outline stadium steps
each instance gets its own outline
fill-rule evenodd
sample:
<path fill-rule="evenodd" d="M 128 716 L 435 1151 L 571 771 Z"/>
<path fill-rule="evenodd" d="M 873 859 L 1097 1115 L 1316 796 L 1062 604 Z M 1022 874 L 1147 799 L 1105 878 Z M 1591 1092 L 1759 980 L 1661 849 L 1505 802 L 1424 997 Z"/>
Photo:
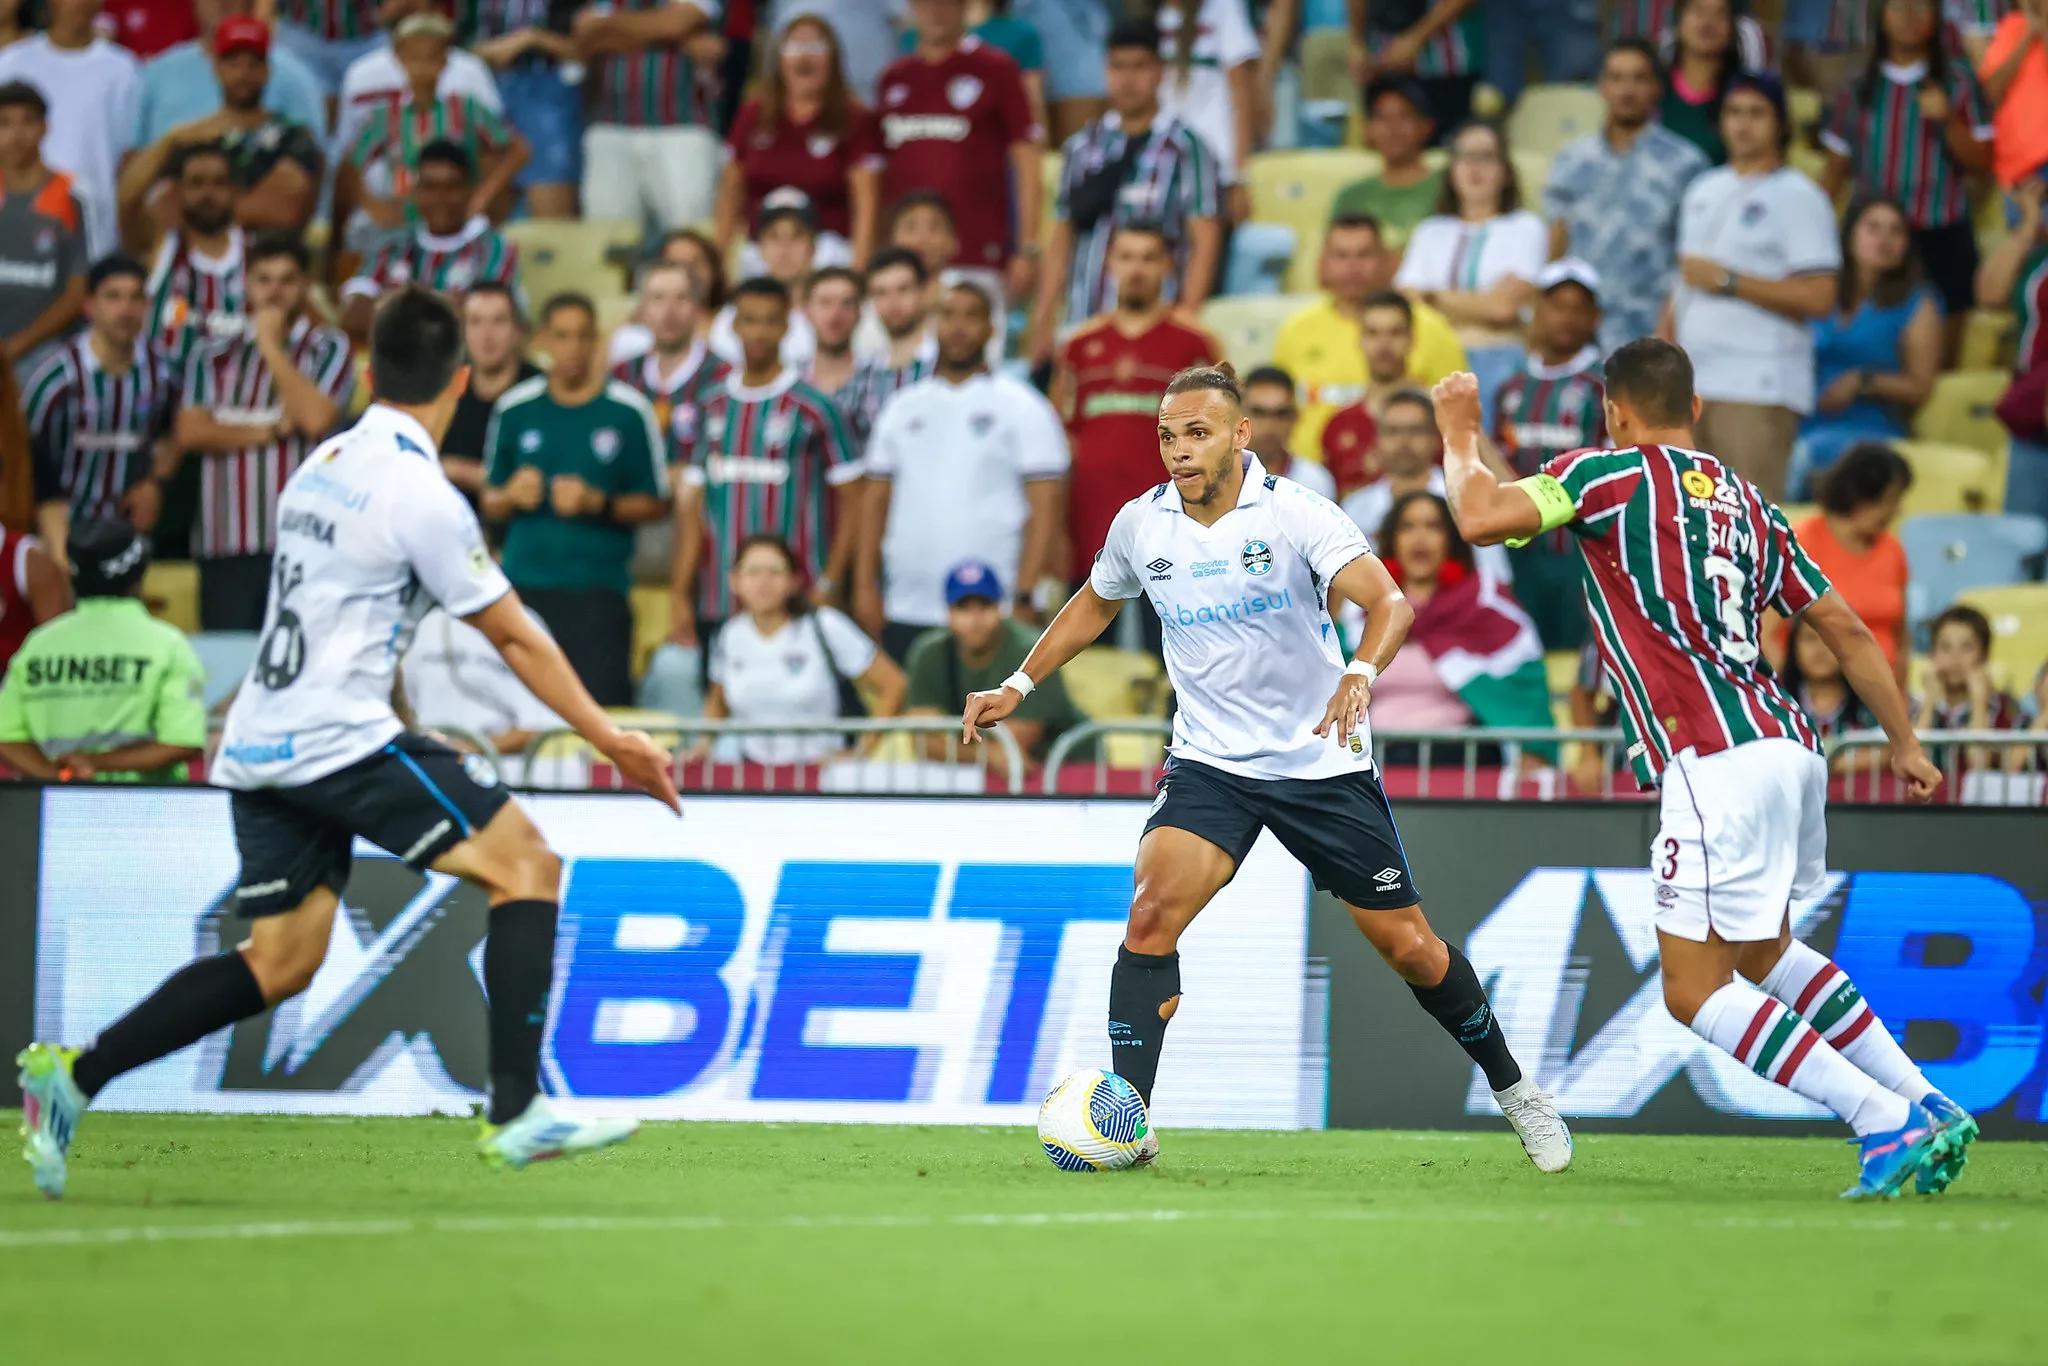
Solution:
<path fill-rule="evenodd" d="M 1993 635 L 1992 658 L 1994 669 L 2003 668 L 2003 686 L 2014 692 L 2030 691 L 2048 658 L 2048 583 L 2026 583 L 1995 587 L 1976 588 L 1962 594 L 1957 601 L 1983 611 L 1991 623 Z"/>

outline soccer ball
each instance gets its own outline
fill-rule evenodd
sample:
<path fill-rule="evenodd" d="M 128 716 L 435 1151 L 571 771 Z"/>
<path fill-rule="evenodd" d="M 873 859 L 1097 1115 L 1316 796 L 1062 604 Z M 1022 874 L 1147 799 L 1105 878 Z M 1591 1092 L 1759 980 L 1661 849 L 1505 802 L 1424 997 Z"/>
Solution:
<path fill-rule="evenodd" d="M 1147 1157 L 1148 1118 L 1144 1102 L 1128 1082 L 1116 1074 L 1091 1069 L 1073 1074 L 1058 1084 L 1046 1098 L 1039 1111 L 1038 1130 L 1042 1147 L 1052 1162 L 1063 1171 L 1117 1170 L 1133 1166 Z"/>

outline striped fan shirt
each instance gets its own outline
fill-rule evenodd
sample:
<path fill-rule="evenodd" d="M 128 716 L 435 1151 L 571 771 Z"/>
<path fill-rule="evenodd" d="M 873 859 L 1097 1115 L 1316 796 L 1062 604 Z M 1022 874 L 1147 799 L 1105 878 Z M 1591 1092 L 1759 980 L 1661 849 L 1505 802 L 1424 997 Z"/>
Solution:
<path fill-rule="evenodd" d="M 292 24 L 327 42 L 355 39 L 375 33 L 378 27 L 376 17 L 380 0 L 277 0 L 275 15 L 278 22 Z"/>
<path fill-rule="evenodd" d="M 343 285 L 342 297 L 380 297 L 383 293 L 415 283 L 457 298 L 479 282 L 499 282 L 517 289 L 518 248 L 479 214 L 454 235 L 436 236 L 417 223 L 405 237 L 387 243 L 366 260 L 360 272 Z"/>
<path fill-rule="evenodd" d="M 1886 197 L 1900 202 L 1913 229 L 1930 229 L 1968 220 L 1965 168 L 1956 162 L 1946 140 L 1947 120 L 1929 121 L 1920 108 L 1920 87 L 1929 75 L 1925 62 L 1906 67 L 1884 64 L 1876 82 L 1857 81 L 1842 90 L 1819 137 L 1825 148 L 1851 161 L 1854 191 L 1858 197 Z M 1947 62 L 1943 86 L 1954 117 L 1961 117 L 1979 139 L 1992 137 L 1990 105 L 1976 77 L 1964 61 Z"/>
<path fill-rule="evenodd" d="M 1481 70 L 1485 61 L 1485 25 L 1482 6 L 1476 4 L 1458 19 L 1439 29 L 1428 38 L 1418 53 L 1413 75 L 1423 78 L 1469 75 Z M 1368 34 L 1368 47 L 1375 53 L 1399 34 L 1374 30 Z"/>
<path fill-rule="evenodd" d="M 662 377 L 658 358 L 654 351 L 612 367 L 610 378 L 631 388 L 648 400 L 664 440 L 663 460 L 672 466 L 686 459 L 696 438 L 707 390 L 722 385 L 731 367 L 712 352 L 700 336 L 680 364 L 666 380 Z"/>
<path fill-rule="evenodd" d="M 1177 268 L 1167 281 L 1167 298 L 1175 297 L 1178 275 L 1185 266 L 1189 243 L 1188 222 L 1191 218 L 1215 218 L 1221 213 L 1220 192 L 1222 169 L 1201 136 L 1177 118 L 1163 113 L 1156 117 L 1133 156 L 1118 113 L 1112 111 L 1085 125 L 1065 142 L 1055 206 L 1058 217 L 1073 226 L 1074 237 L 1067 284 L 1066 319 L 1075 324 L 1115 306 L 1115 287 L 1106 270 L 1110 241 L 1118 225 L 1146 219 L 1162 226 Z M 1085 230 L 1072 223 L 1071 199 L 1079 185 L 1130 155 L 1114 205 Z"/>
<path fill-rule="evenodd" d="M 295 436 L 233 451 L 203 453 L 200 473 L 199 522 L 195 553 L 203 558 L 270 552 L 274 548 L 277 502 L 284 485 L 319 439 Z M 194 356 L 184 379 L 185 402 L 209 411 L 224 424 L 262 426 L 278 422 L 284 413 L 271 374 L 254 340 L 243 336 L 221 347 Z M 345 409 L 354 383 L 349 339 L 338 329 L 302 317 L 294 322 L 286 343 L 296 369 Z"/>
<path fill-rule="evenodd" d="M 892 366 L 872 361 L 861 362 L 844 387 L 831 396 L 848 423 L 857 448 L 863 448 L 873 430 L 882 410 L 896 394 L 934 373 L 936 357 L 921 351 L 902 366 Z"/>
<path fill-rule="evenodd" d="M 26 381 L 23 400 L 34 463 L 37 502 L 65 500 L 74 519 L 114 516 L 123 495 L 151 472 L 153 442 L 168 431 L 178 398 L 172 367 L 145 339 L 136 341 L 130 366 L 121 374 L 109 373 L 101 364 L 87 334 L 79 334 L 52 350 Z"/>
<path fill-rule="evenodd" d="M 861 476 L 846 422 L 830 399 L 786 369 L 773 383 L 752 388 L 742 385 L 736 372 L 706 389 L 696 439 L 691 443 L 682 478 L 702 491 L 705 559 L 699 579 L 699 613 L 702 620 L 723 620 L 733 612 L 728 575 L 740 543 L 749 535 L 768 531 L 786 538 L 813 579 L 823 574 L 834 529 L 832 490 Z"/>
<path fill-rule="evenodd" d="M 399 197 L 409 194 L 420 151 L 430 142 L 449 139 L 463 148 L 479 169 L 510 146 L 514 135 L 502 116 L 469 95 L 442 96 L 427 104 L 416 101 L 409 91 L 375 105 L 365 117 L 345 158 L 368 176 L 373 167 L 383 168 L 375 188 Z"/>
<path fill-rule="evenodd" d="M 599 85 L 587 115 L 589 123 L 642 127 L 711 126 L 720 88 L 716 66 L 699 66 L 678 44 L 663 44 L 605 56 L 594 71 Z M 675 0 L 616 0 L 612 10 L 621 13 L 642 13 L 660 9 Z M 720 6 L 712 0 L 695 0 L 696 7 L 716 21 Z"/>
<path fill-rule="evenodd" d="M 466 43 L 485 41 L 526 29 L 550 29 L 550 11 L 561 7 L 546 0 L 456 0 L 455 19 L 459 41 Z"/>
<path fill-rule="evenodd" d="M 146 334 L 170 363 L 174 374 L 182 377 L 195 351 L 214 348 L 247 335 L 248 309 L 245 257 L 246 239 L 241 227 L 229 228 L 229 247 L 218 259 L 206 257 L 192 249 L 179 230 L 169 232 L 160 246 L 147 286 L 151 309 Z"/>
<path fill-rule="evenodd" d="M 1646 446 L 1614 451 L 1576 451 L 1556 458 L 1543 472 L 1571 504 L 1545 517 L 1546 527 L 1570 526 L 1584 558 L 1584 586 L 1596 640 L 1618 695 L 1631 760 L 1639 781 L 1650 786 L 1677 753 L 1690 748 L 1703 756 L 1763 738 L 1790 738 L 1818 752 L 1820 744 L 1811 723 L 1762 658 L 1757 641 L 1765 607 L 1793 617 L 1830 590 L 1828 581 L 1799 545 L 1782 514 L 1751 485 L 1709 454 L 1667 447 Z"/>
<path fill-rule="evenodd" d="M 2039 365 L 2048 364 L 2048 245 L 2038 245 L 2024 263 L 2010 303 L 2020 323 L 2015 373 L 2024 373 Z"/>
<path fill-rule="evenodd" d="M 1556 366 L 1545 366 L 1533 356 L 1497 392 L 1495 442 L 1519 478 L 1538 475 L 1551 460 L 1569 451 L 1606 445 L 1603 375 L 1599 347 L 1590 344 L 1570 360 Z M 1569 534 L 1561 529 L 1543 535 L 1537 543 L 1545 550 L 1561 553 L 1569 549 Z"/>

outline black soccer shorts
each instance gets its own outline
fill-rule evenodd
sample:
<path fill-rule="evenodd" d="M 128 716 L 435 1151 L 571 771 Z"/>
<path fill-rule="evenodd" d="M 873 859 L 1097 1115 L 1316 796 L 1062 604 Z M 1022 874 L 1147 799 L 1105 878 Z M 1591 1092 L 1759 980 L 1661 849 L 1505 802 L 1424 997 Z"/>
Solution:
<path fill-rule="evenodd" d="M 464 755 L 429 737 L 406 731 L 374 753 L 338 771 L 303 785 L 232 792 L 230 805 L 242 869 L 234 897 L 238 914 L 255 918 L 293 910 L 318 887 L 342 892 L 350 874 L 354 838 L 359 835 L 420 870 L 485 826 L 511 798 L 486 760 Z"/>
<path fill-rule="evenodd" d="M 1263 829 L 1270 829 L 1290 854 L 1307 868 L 1315 887 L 1361 909 L 1401 909 L 1421 902 L 1389 806 L 1376 774 L 1368 770 L 1322 779 L 1267 779 L 1246 777 L 1175 756 L 1170 758 L 1144 831 L 1164 826 L 1187 830 L 1221 847 L 1240 865 Z"/>

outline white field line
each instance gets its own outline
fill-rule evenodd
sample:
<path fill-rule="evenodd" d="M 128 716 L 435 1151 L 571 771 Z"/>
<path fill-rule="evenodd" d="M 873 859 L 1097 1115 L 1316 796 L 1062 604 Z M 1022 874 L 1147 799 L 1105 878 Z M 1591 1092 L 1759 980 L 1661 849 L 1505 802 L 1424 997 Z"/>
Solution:
<path fill-rule="evenodd" d="M 0 1251 L 196 1241 L 272 1241 L 431 1234 L 503 1234 L 697 1232 L 741 1230 L 868 1230 L 958 1228 L 1017 1228 L 1194 1222 L 1459 1223 L 1640 1229 L 1670 1228 L 1671 1221 L 1635 1217 L 1624 1212 L 1402 1208 L 1319 1210 L 1255 1209 L 1006 1212 L 950 1215 L 827 1215 L 753 1219 L 716 1216 L 490 1216 L 308 1221 L 261 1221 L 221 1224 L 179 1224 L 0 1230 Z M 1705 1230 L 1886 1232 L 1986 1234 L 2048 1230 L 2048 1225 L 2033 1222 L 1814 1215 L 1762 1218 L 1733 1216 L 1686 1221 L 1686 1226 Z"/>

